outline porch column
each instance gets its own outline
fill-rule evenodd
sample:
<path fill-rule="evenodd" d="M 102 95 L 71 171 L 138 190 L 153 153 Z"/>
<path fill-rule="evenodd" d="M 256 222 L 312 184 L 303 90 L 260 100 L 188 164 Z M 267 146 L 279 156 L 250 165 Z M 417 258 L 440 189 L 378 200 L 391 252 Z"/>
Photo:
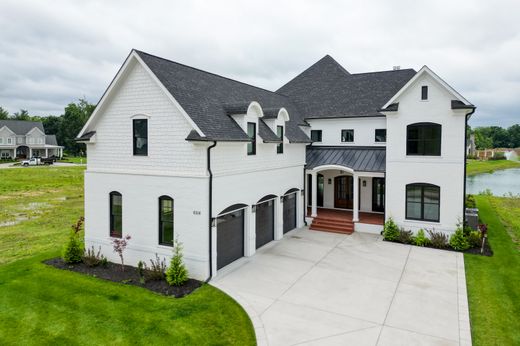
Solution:
<path fill-rule="evenodd" d="M 353 211 L 353 222 L 359 222 L 359 177 L 358 175 L 354 173 L 353 178 L 354 179 L 353 186 L 354 192 Z"/>
<path fill-rule="evenodd" d="M 48 148 L 45 148 L 45 157 L 48 158 L 49 157 L 48 154 Z"/>
<path fill-rule="evenodd" d="M 311 205 L 311 217 L 316 217 L 317 215 L 317 172 L 313 171 L 311 174 L 312 178 L 312 196 Z"/>
<path fill-rule="evenodd" d="M 245 251 L 244 255 L 247 257 L 254 255 L 256 251 L 256 212 L 253 212 L 253 209 L 256 209 L 256 206 L 250 205 L 245 210 L 247 214 L 246 223 L 246 234 L 245 247 Z"/>
<path fill-rule="evenodd" d="M 16 149 L 17 148 L 13 149 L 13 154 L 12 159 L 16 159 Z"/>
<path fill-rule="evenodd" d="M 29 157 L 27 158 L 32 158 L 32 148 L 29 148 Z"/>

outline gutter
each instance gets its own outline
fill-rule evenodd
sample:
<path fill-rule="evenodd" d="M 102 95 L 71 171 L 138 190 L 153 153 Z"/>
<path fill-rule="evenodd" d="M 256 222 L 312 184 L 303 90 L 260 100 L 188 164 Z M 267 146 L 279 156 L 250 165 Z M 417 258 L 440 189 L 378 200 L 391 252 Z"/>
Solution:
<path fill-rule="evenodd" d="M 308 226 L 307 221 L 306 223 L 307 205 L 306 196 L 309 192 L 305 190 L 306 174 L 306 165 L 307 167 L 306 163 L 303 168 L 303 184 L 304 188 L 303 203 L 303 222 L 305 226 Z"/>
<path fill-rule="evenodd" d="M 465 224 L 465 212 L 466 206 L 465 208 L 466 194 L 466 190 L 467 168 L 467 129 L 468 121 L 472 114 L 474 114 L 476 107 L 474 107 L 470 112 L 466 114 L 465 119 L 465 128 L 464 135 L 465 133 L 464 142 L 464 174 L 463 195 L 463 211 L 462 215 L 463 225 Z"/>
<path fill-rule="evenodd" d="M 212 256 L 212 223 L 213 219 L 212 214 L 212 210 L 213 188 L 213 174 L 211 168 L 211 149 L 217 146 L 217 142 L 215 141 L 212 142 L 214 143 L 207 148 L 207 168 L 209 175 L 209 206 L 208 215 L 209 227 L 208 231 L 209 237 L 209 276 L 205 281 L 206 283 L 210 281 L 213 275 L 213 271 L 212 267 L 213 263 Z"/>

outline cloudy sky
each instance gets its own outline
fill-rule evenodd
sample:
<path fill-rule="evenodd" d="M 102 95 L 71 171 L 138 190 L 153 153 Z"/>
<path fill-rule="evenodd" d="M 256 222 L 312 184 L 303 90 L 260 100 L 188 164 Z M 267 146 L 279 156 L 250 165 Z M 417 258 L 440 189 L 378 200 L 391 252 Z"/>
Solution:
<path fill-rule="evenodd" d="M 479 108 L 470 124 L 507 126 L 520 121 L 520 0 L 394 1 L 316 1 L 298 0 L 226 1 L 134 1 L 124 0 L 68 1 L 56 0 L 48 1 L 0 0 L 0 105 L 12 112 L 23 108 L 36 115 L 61 114 L 65 105 L 82 97 L 96 104 L 132 47 L 272 90 L 279 87 L 326 54 L 330 54 L 351 73 L 391 69 L 394 65 L 418 69 L 425 63 Z"/>

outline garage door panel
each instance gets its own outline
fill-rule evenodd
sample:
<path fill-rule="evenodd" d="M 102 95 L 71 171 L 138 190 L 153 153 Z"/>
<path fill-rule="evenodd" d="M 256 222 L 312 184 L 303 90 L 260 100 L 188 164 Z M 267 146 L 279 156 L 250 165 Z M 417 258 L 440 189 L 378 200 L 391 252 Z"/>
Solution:
<path fill-rule="evenodd" d="M 217 270 L 244 256 L 244 210 L 240 210 L 217 218 Z"/>
<path fill-rule="evenodd" d="M 256 205 L 256 249 L 266 244 L 274 239 L 274 200 L 269 201 Z"/>
<path fill-rule="evenodd" d="M 293 194 L 286 195 L 284 199 L 283 210 L 283 233 L 286 233 L 292 229 L 296 228 L 296 193 L 291 193 Z"/>

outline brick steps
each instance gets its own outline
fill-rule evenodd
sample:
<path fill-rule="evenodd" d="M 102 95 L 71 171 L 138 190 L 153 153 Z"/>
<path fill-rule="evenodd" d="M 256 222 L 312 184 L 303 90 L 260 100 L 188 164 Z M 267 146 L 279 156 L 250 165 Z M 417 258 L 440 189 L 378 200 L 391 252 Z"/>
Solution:
<path fill-rule="evenodd" d="M 347 234 L 352 234 L 354 231 L 354 223 L 350 221 L 344 220 L 326 218 L 322 218 L 318 217 L 314 218 L 312 223 L 308 229 L 314 230 L 330 232 L 336 233 Z"/>

